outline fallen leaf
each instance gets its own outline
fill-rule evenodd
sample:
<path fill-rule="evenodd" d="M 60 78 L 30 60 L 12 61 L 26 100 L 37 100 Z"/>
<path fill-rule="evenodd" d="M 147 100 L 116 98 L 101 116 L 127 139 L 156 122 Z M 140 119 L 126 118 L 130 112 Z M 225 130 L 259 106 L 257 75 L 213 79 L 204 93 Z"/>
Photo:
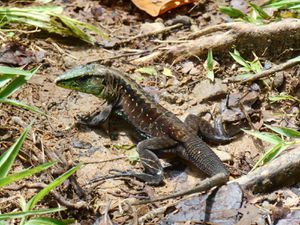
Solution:
<path fill-rule="evenodd" d="M 180 6 L 194 2 L 196 0 L 132 0 L 133 3 L 139 8 L 154 17 L 162 14 L 172 9 L 176 8 Z"/>
<path fill-rule="evenodd" d="M 33 53 L 20 44 L 16 42 L 12 42 L 8 44 L 3 46 L 2 47 L 0 50 L 0 63 L 8 64 L 16 66 L 22 66 L 30 63 L 34 61 L 34 57 Z"/>

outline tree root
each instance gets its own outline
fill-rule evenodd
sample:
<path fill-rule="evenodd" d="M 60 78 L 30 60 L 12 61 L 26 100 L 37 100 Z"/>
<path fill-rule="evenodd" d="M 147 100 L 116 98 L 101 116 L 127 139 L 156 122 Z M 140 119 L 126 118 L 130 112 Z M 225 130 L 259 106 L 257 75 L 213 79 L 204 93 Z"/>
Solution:
<path fill-rule="evenodd" d="M 285 150 L 284 154 L 281 155 L 268 164 L 253 171 L 244 176 L 230 182 L 236 182 L 245 190 L 250 190 L 254 192 L 265 192 L 273 190 L 283 186 L 287 186 L 292 185 L 300 181 L 299 170 L 300 172 L 300 145 L 292 146 L 290 149 Z"/>
<path fill-rule="evenodd" d="M 258 56 L 265 55 L 277 56 L 288 49 L 295 50 L 300 49 L 300 21 L 295 19 L 287 19 L 281 21 L 259 26 L 253 24 L 240 22 L 216 25 L 216 26 L 209 27 L 199 32 L 190 35 L 189 37 L 193 38 L 197 37 L 197 39 L 188 41 L 187 43 L 180 44 L 173 46 L 167 50 L 161 52 L 160 58 L 168 59 L 173 58 L 176 62 L 195 56 L 205 56 L 210 48 L 215 53 L 222 54 L 226 53 L 234 47 L 243 53 L 247 53 L 254 51 Z"/>

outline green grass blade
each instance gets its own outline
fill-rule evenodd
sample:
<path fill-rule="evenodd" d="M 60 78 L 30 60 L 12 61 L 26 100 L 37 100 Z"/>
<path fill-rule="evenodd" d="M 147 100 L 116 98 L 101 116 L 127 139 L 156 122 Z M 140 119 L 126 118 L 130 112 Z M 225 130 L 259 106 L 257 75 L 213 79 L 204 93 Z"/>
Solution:
<path fill-rule="evenodd" d="M 32 76 L 33 71 L 29 71 L 16 68 L 9 67 L 5 66 L 0 66 L 0 74 L 4 74 L 19 75 L 28 76 Z M 38 69 L 37 67 L 35 70 Z"/>
<path fill-rule="evenodd" d="M 94 37 L 85 32 L 84 29 L 86 29 L 95 33 L 102 36 L 102 38 L 108 39 L 108 35 L 98 28 L 90 24 L 79 21 L 60 14 L 63 12 L 63 8 L 58 6 L 45 6 L 43 7 L 38 7 L 16 8 L 0 7 L 0 27 L 7 24 L 12 22 L 21 24 L 25 24 L 37 27 L 52 33 L 56 33 L 63 36 L 73 36 L 79 38 L 84 41 L 90 43 L 94 44 Z"/>
<path fill-rule="evenodd" d="M 276 127 L 270 126 L 265 124 L 265 126 L 277 133 L 282 135 L 286 137 L 293 138 L 300 138 L 300 132 L 290 128 L 282 127 Z"/>
<path fill-rule="evenodd" d="M 29 176 L 47 169 L 56 163 L 54 162 L 48 162 L 50 163 L 45 163 L 36 167 L 35 167 L 31 169 L 27 169 L 9 176 L 2 178 L 0 178 L 0 188 L 5 186 L 11 183 L 22 179 Z"/>
<path fill-rule="evenodd" d="M 42 200 L 50 191 L 61 184 L 67 179 L 83 165 L 81 164 L 79 164 L 75 167 L 74 167 L 57 178 L 46 187 L 44 188 L 40 191 L 33 197 L 31 199 L 27 204 L 26 207 L 27 210 L 32 210 L 38 202 Z"/>
<path fill-rule="evenodd" d="M 232 57 L 236 62 L 244 67 L 247 71 L 251 71 L 251 68 L 249 64 L 246 60 L 242 58 L 239 52 L 235 49 L 233 53 L 231 52 L 229 52 Z"/>
<path fill-rule="evenodd" d="M 289 60 L 291 62 L 300 62 L 300 55 L 296 57 Z"/>
<path fill-rule="evenodd" d="M 21 218 L 25 216 L 30 216 L 41 215 L 46 214 L 53 213 L 65 210 L 67 209 L 63 207 L 59 207 L 59 208 L 46 209 L 40 210 L 35 210 L 19 212 L 15 212 L 3 214 L 0 214 L 0 220 L 5 220 L 10 219 Z"/>
<path fill-rule="evenodd" d="M 24 224 L 27 225 L 66 225 L 69 223 L 66 223 L 63 221 L 52 218 L 48 218 L 44 217 L 42 218 L 35 218 L 31 219 Z"/>
<path fill-rule="evenodd" d="M 36 113 L 38 113 L 42 115 L 47 116 L 46 114 L 37 108 L 36 107 L 30 106 L 22 102 L 16 100 L 4 98 L 2 100 L 0 97 L 0 103 L 9 104 L 14 106 L 21 107 L 28 110 L 32 111 Z"/>
<path fill-rule="evenodd" d="M 0 74 L 0 91 L 2 88 L 3 87 L 9 83 L 9 81 L 15 77 L 15 75 L 7 74 Z"/>
<path fill-rule="evenodd" d="M 265 6 L 267 8 L 285 9 L 287 9 L 295 5 L 296 5 L 300 4 L 300 1 L 298 0 L 280 0 L 282 1 L 277 1 L 272 3 Z"/>
<path fill-rule="evenodd" d="M 290 9 L 292 9 L 299 10 L 300 8 L 300 4 L 295 5 L 288 8 Z"/>
<path fill-rule="evenodd" d="M 209 49 L 206 61 L 207 69 L 207 78 L 211 80 L 213 83 L 214 79 L 214 70 L 213 72 L 214 67 L 214 63 L 213 54 L 211 49 Z"/>
<path fill-rule="evenodd" d="M 4 98 L 8 97 L 14 93 L 16 91 L 32 77 L 36 72 L 39 68 L 38 66 L 37 68 L 33 69 L 35 70 L 25 72 L 26 75 L 20 75 L 16 73 L 15 74 L 15 75 L 19 75 L 13 79 L 5 86 L 0 89 L 0 98 Z M 18 72 L 18 70 L 12 70 L 9 72 Z M 6 70 L 7 72 L 7 69 Z M 30 73 L 27 73 L 28 72 Z"/>
<path fill-rule="evenodd" d="M 77 26 L 72 22 L 66 18 L 62 16 L 58 16 L 62 22 L 66 25 L 73 34 L 73 36 L 77 36 L 78 37 L 82 40 L 84 41 L 92 44 L 95 41 L 93 37 L 91 36 L 90 36 L 84 32 Z"/>
<path fill-rule="evenodd" d="M 67 22 L 74 24 L 75 26 L 79 26 L 87 29 L 96 33 L 97 34 L 99 34 L 102 38 L 109 39 L 109 36 L 104 32 L 95 26 L 88 23 L 87 23 L 74 19 L 71 18 L 63 15 L 57 15 L 56 13 L 56 16 L 65 21 L 69 21 Z"/>
<path fill-rule="evenodd" d="M 12 22 L 23 24 L 26 24 L 41 28 L 42 29 L 47 30 L 51 29 L 51 28 L 48 23 L 48 22 L 41 21 L 37 20 L 35 20 L 28 18 L 18 17 L 14 16 L 10 16 L 9 19 L 10 24 Z"/>
<path fill-rule="evenodd" d="M 254 166 L 252 169 L 253 170 L 260 166 L 264 165 L 269 162 L 276 158 L 283 150 L 287 148 L 287 147 L 288 146 L 283 143 L 278 143 L 278 144 L 274 146 L 264 154 Z"/>
<path fill-rule="evenodd" d="M 18 10 L 13 10 L 9 8 L 4 8 L 6 9 L 0 8 L 0 18 L 2 17 L 6 17 L 8 21 L 13 21 L 14 19 L 12 18 L 16 18 L 34 20 L 43 22 L 47 22 L 50 18 L 48 14 L 30 11 L 26 12 Z"/>
<path fill-rule="evenodd" d="M 272 103 L 279 102 L 277 101 L 287 100 L 294 101 L 300 103 L 300 100 L 297 98 L 293 96 L 282 93 L 278 94 L 280 95 L 270 96 L 269 99 L 271 102 Z"/>
<path fill-rule="evenodd" d="M 13 164 L 26 137 L 31 127 L 32 126 L 28 126 L 21 135 L 15 143 L 5 152 L 0 156 L 0 178 L 2 178 L 6 177 Z"/>
<path fill-rule="evenodd" d="M 67 20 L 72 23 L 76 25 L 80 26 L 96 33 L 97 34 L 99 34 L 102 38 L 109 39 L 109 36 L 104 32 L 95 26 L 92 25 L 84 22 L 80 21 L 67 17 L 63 15 L 56 15 L 60 17 L 58 18 L 64 18 L 64 20 Z"/>
<path fill-rule="evenodd" d="M 241 129 L 245 132 L 262 140 L 273 144 L 280 144 L 284 142 L 281 138 L 274 134 L 266 132 L 261 132 L 245 130 Z"/>
<path fill-rule="evenodd" d="M 221 12 L 231 17 L 232 18 L 242 18 L 248 16 L 241 11 L 235 8 L 223 6 L 219 6 L 219 8 L 220 12 Z"/>
<path fill-rule="evenodd" d="M 142 74 L 146 74 L 152 76 L 158 76 L 158 73 L 155 67 L 143 67 L 136 69 L 135 72 L 138 72 Z"/>
<path fill-rule="evenodd" d="M 262 19 L 266 19 L 267 20 L 271 18 L 262 8 L 257 5 L 253 3 L 249 3 L 252 8 Z"/>
<path fill-rule="evenodd" d="M 27 82 L 25 76 L 20 76 L 11 80 L 5 87 L 1 88 L 0 93 L 0 98 L 4 98 L 8 97 L 18 90 L 21 86 Z"/>

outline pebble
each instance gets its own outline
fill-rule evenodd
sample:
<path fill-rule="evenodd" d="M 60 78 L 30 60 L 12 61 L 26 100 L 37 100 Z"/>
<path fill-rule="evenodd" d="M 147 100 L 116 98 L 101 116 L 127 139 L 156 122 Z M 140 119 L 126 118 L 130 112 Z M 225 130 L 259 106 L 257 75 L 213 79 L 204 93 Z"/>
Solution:
<path fill-rule="evenodd" d="M 215 82 L 213 83 L 207 79 L 202 81 L 195 86 L 193 90 L 194 97 L 200 102 L 222 96 L 225 96 L 228 90 L 227 85 L 222 83 L 222 80 L 220 79 L 215 79 Z"/>
<path fill-rule="evenodd" d="M 146 34 L 152 32 L 160 30 L 164 28 L 165 28 L 164 24 L 160 22 L 149 23 L 147 22 L 141 25 L 141 29 L 140 30 L 142 34 Z"/>

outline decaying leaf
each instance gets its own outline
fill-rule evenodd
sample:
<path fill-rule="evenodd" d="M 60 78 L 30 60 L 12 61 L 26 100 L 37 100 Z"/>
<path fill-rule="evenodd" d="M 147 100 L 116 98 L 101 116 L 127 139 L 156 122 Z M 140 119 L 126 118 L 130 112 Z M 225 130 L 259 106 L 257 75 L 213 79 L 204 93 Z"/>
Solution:
<path fill-rule="evenodd" d="M 172 9 L 176 8 L 180 6 L 194 2 L 196 0 L 132 0 L 133 3 L 139 8 L 154 17 L 162 14 Z"/>

